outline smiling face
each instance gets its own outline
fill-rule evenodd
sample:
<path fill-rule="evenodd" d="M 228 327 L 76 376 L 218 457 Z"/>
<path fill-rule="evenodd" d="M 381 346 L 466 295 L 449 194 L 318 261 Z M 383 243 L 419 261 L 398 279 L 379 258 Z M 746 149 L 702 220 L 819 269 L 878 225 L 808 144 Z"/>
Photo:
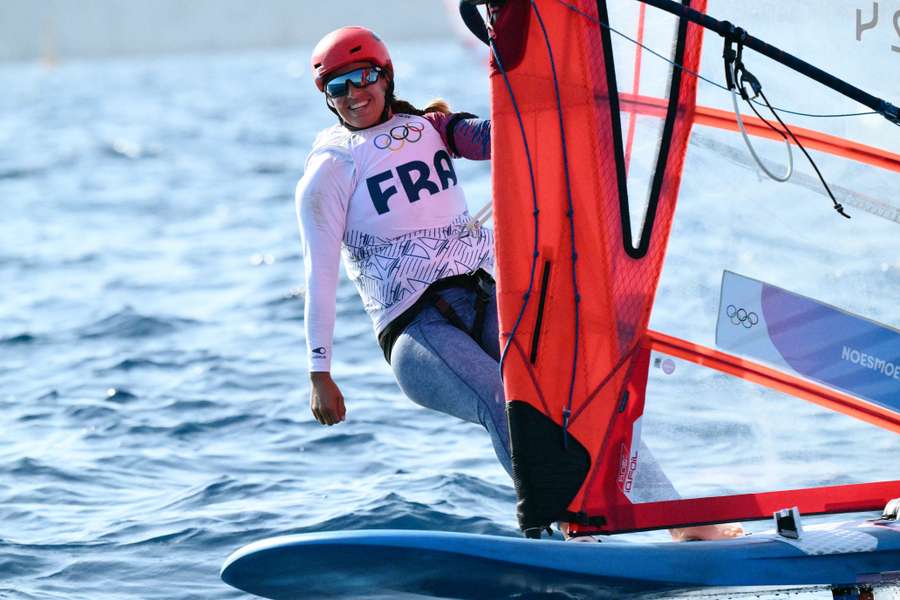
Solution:
<path fill-rule="evenodd" d="M 356 87 L 353 83 L 348 84 L 348 91 L 346 95 L 335 98 L 326 96 L 326 101 L 333 107 L 344 122 L 355 129 L 363 129 L 377 125 L 385 107 L 388 85 L 388 73 L 382 73 L 376 81 L 361 88 Z M 360 62 L 350 64 L 336 72 L 335 76 L 347 73 L 362 67 L 368 67 L 370 63 Z"/>

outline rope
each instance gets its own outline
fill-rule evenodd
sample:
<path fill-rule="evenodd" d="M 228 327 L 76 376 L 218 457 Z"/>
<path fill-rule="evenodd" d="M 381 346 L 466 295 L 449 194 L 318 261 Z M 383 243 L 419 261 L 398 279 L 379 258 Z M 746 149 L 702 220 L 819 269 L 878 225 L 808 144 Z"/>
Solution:
<path fill-rule="evenodd" d="M 809 161 L 831 200 L 837 213 L 846 218 L 851 218 L 844 210 L 835 197 L 815 162 L 800 141 L 780 117 L 777 112 L 771 105 L 762 90 L 762 86 L 757 78 L 747 70 L 742 60 L 744 30 L 737 28 L 730 34 L 725 36 L 723 59 L 725 64 L 727 85 L 731 91 L 737 118 L 744 139 L 757 165 L 771 178 L 782 183 L 789 179 L 793 170 L 793 161 L 789 143 L 785 132 L 791 137 Z M 767 120 L 750 104 L 752 110 L 767 126 L 783 138 L 788 148 L 789 164 L 786 174 L 780 177 L 771 172 L 756 154 L 745 131 L 736 100 L 736 92 L 739 88 L 742 98 L 748 101 L 752 99 L 746 89 L 748 83 L 753 91 L 753 98 L 762 97 L 764 102 L 783 129 L 783 131 L 776 128 Z M 737 50 L 732 47 L 736 42 Z"/>
<path fill-rule="evenodd" d="M 490 201 L 485 204 L 473 215 L 471 217 L 469 221 L 466 225 L 470 232 L 473 232 L 483 226 L 492 216 L 492 211 L 493 205 Z"/>
<path fill-rule="evenodd" d="M 787 182 L 791 177 L 793 173 L 793 158 L 791 146 L 787 138 L 781 131 L 777 132 L 783 137 L 787 152 L 788 162 L 784 175 L 779 175 L 772 172 L 760 158 L 757 154 L 747 133 L 745 127 L 740 110 L 737 98 L 738 97 L 737 86 L 731 88 L 731 93 L 735 116 L 741 133 L 746 145 L 757 165 L 762 171 L 772 179 L 779 182 Z M 732 78 L 736 81 L 735 65 L 732 61 L 728 66 L 732 74 Z M 769 123 L 763 119 L 767 124 Z"/>

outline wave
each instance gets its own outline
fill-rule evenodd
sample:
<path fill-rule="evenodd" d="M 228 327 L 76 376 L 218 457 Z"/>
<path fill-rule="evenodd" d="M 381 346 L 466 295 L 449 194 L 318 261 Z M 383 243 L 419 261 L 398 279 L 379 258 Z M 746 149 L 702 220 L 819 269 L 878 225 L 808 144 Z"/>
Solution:
<path fill-rule="evenodd" d="M 111 338 L 142 338 L 166 335 L 183 329 L 196 324 L 195 320 L 175 317 L 157 317 L 142 315 L 131 308 L 127 307 L 122 310 L 77 330 L 77 335 L 82 339 Z"/>
<path fill-rule="evenodd" d="M 326 531 L 366 529 L 442 530 L 508 536 L 519 536 L 518 531 L 511 527 L 505 527 L 494 522 L 487 518 L 478 516 L 464 516 L 441 510 L 423 503 L 406 500 L 397 493 L 390 493 L 370 503 L 368 507 L 324 521 L 307 531 Z"/>
<path fill-rule="evenodd" d="M 44 174 L 49 168 L 41 166 L 43 167 L 16 167 L 0 168 L 0 180 L 10 180 L 25 179 Z"/>
<path fill-rule="evenodd" d="M 39 340 L 39 336 L 36 335 L 29 332 L 24 332 L 6 337 L 0 337 L 0 346 L 4 345 L 13 346 L 30 344 Z"/>
<path fill-rule="evenodd" d="M 71 482 L 79 482 L 83 481 L 83 476 L 63 469 L 52 466 L 32 457 L 25 457 L 12 461 L 0 470 L 16 477 L 36 477 L 47 478 Z"/>

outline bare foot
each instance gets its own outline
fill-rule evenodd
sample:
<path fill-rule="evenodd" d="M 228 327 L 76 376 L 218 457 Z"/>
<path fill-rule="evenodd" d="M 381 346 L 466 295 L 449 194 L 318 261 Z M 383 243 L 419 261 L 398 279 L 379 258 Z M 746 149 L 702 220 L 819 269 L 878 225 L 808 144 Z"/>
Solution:
<path fill-rule="evenodd" d="M 743 536 L 745 533 L 741 523 L 729 523 L 731 524 L 709 525 L 672 529 L 669 530 L 672 537 L 673 541 L 702 541 L 719 540 Z"/>

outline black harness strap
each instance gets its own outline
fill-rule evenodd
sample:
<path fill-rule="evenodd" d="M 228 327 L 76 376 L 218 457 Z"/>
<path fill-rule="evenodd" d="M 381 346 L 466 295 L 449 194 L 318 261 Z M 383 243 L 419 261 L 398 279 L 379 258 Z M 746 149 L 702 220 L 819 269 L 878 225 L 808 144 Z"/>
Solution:
<path fill-rule="evenodd" d="M 454 326 L 468 334 L 480 345 L 486 316 L 486 309 L 493 295 L 494 281 L 490 274 L 480 269 L 474 273 L 448 277 L 434 282 L 417 302 L 394 320 L 378 335 L 378 341 L 383 351 L 386 360 L 390 364 L 393 345 L 405 329 L 426 306 L 432 305 Z M 468 328 L 450 304 L 440 296 L 440 292 L 451 287 L 460 287 L 474 291 L 477 295 L 474 303 L 475 317 L 472 329 Z"/>
<path fill-rule="evenodd" d="M 475 308 L 475 318 L 473 326 L 472 335 L 476 342 L 480 344 L 482 339 L 487 306 L 493 296 L 494 290 L 494 281 L 492 277 L 482 270 L 478 270 L 474 275 L 476 287 L 475 288 L 476 295 Z"/>
<path fill-rule="evenodd" d="M 474 303 L 475 317 L 471 330 L 467 328 L 465 324 L 448 302 L 439 295 L 435 295 L 434 304 L 438 310 L 451 324 L 470 335 L 477 344 L 481 344 L 486 313 L 486 308 L 491 298 L 493 287 L 493 279 L 481 269 L 469 276 L 470 285 L 465 287 L 470 287 L 477 295 Z"/>
<path fill-rule="evenodd" d="M 452 325 L 471 335 L 473 334 L 467 328 L 465 324 L 455 311 L 450 303 L 440 296 L 436 296 L 434 299 L 434 304 L 437 309 L 447 320 Z"/>

